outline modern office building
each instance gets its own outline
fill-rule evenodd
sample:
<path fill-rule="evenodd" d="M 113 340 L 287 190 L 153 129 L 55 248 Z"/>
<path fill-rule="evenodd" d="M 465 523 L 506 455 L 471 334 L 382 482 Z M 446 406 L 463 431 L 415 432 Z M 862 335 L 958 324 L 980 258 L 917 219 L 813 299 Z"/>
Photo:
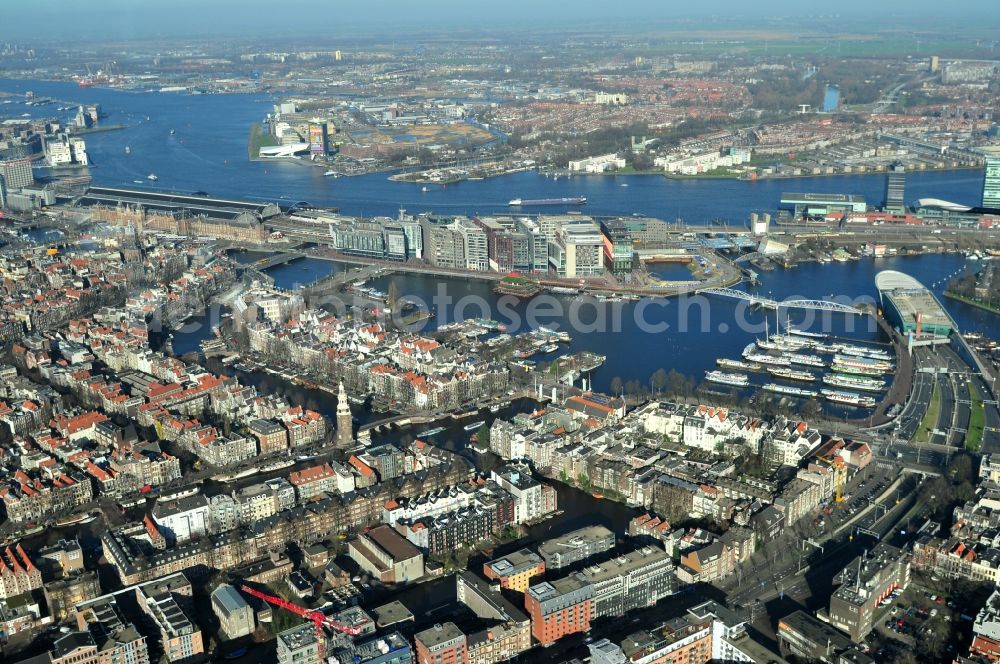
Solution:
<path fill-rule="evenodd" d="M 32 185 L 34 181 L 31 162 L 30 158 L 25 157 L 5 160 L 0 160 L 0 179 L 2 179 L 7 192 L 15 191 Z"/>
<path fill-rule="evenodd" d="M 900 163 L 896 162 L 889 166 L 886 176 L 886 185 L 884 203 L 885 210 L 890 211 L 905 211 L 905 167 Z"/>
<path fill-rule="evenodd" d="M 594 588 L 593 617 L 621 616 L 635 609 L 652 606 L 662 599 L 676 592 L 677 580 L 673 558 L 663 549 L 653 545 L 611 559 L 602 563 L 589 566 L 582 571 L 581 576 Z"/>
<path fill-rule="evenodd" d="M 938 337 L 944 342 L 955 328 L 953 322 L 933 293 L 911 276 L 897 271 L 885 270 L 876 274 L 876 287 L 879 293 L 881 306 L 886 317 L 903 335 L 912 333 L 917 338 L 927 336 Z"/>
<path fill-rule="evenodd" d="M 607 269 L 616 275 L 624 275 L 632 272 L 634 251 L 632 235 L 625 223 L 620 220 L 608 220 L 600 222 L 604 243 L 604 256 Z"/>
<path fill-rule="evenodd" d="M 556 230 L 554 239 L 549 245 L 549 259 L 552 266 L 559 276 L 569 278 L 599 276 L 604 273 L 604 238 L 597 223 L 588 218 L 574 218 L 562 222 Z"/>
<path fill-rule="evenodd" d="M 615 537 L 613 532 L 602 526 L 588 526 L 544 542 L 538 547 L 538 551 L 545 562 L 547 570 L 563 568 L 613 548 L 615 544 Z"/>
<path fill-rule="evenodd" d="M 816 193 L 782 193 L 779 208 L 791 210 L 795 218 L 820 218 L 830 214 L 838 214 L 863 213 L 867 211 L 866 197 L 859 195 Z"/>
<path fill-rule="evenodd" d="M 532 636 L 544 646 L 550 645 L 567 635 L 576 633 L 589 631 L 593 612 L 594 588 L 579 575 L 573 575 L 551 582 L 543 582 L 530 587 L 524 596 L 526 609 L 531 621 Z"/>
<path fill-rule="evenodd" d="M 548 251 L 548 240 L 539 224 L 534 220 L 524 217 L 520 217 L 515 220 L 515 228 L 528 239 L 531 247 L 531 254 L 530 271 L 535 272 L 547 272 L 549 268 Z"/>
<path fill-rule="evenodd" d="M 984 181 L 982 197 L 982 207 L 992 209 L 1000 209 L 1000 146 L 993 146 L 988 148 L 984 148 L 985 158 L 985 166 Z"/>
<path fill-rule="evenodd" d="M 153 636 L 157 648 L 168 662 L 184 664 L 201 661 L 204 657 L 205 649 L 201 630 L 191 618 L 193 611 L 191 583 L 183 573 L 176 573 L 136 586 L 134 590 L 134 596 L 139 607 L 147 616 L 146 624 L 157 629 Z M 125 595 L 127 591 L 124 591 L 117 596 Z"/>
<path fill-rule="evenodd" d="M 899 549 L 885 544 L 879 544 L 871 553 L 860 557 L 848 564 L 833 580 L 840 585 L 831 597 L 829 610 L 830 624 L 848 633 L 853 641 L 860 642 L 874 629 L 877 610 L 881 602 L 897 588 L 907 588 L 910 577 L 910 563 L 907 555 Z"/>
<path fill-rule="evenodd" d="M 317 633 L 315 626 L 311 623 L 305 623 L 282 632 L 277 635 L 277 660 L 279 664 L 320 664 L 319 649 L 319 644 L 316 637 Z"/>
<path fill-rule="evenodd" d="M 481 622 L 482 629 L 467 634 L 468 662 L 478 664 L 489 664 L 508 661 L 531 648 L 531 620 L 524 612 L 510 602 L 496 589 L 469 571 L 461 571 L 456 576 L 456 597 L 459 603 L 471 610 Z"/>
<path fill-rule="evenodd" d="M 523 593 L 527 590 L 533 578 L 545 573 L 545 561 L 536 553 L 525 548 L 497 559 L 484 563 L 483 574 L 489 579 L 499 581 L 502 588 L 512 590 Z"/>
<path fill-rule="evenodd" d="M 846 635 L 831 626 L 800 610 L 781 619 L 778 623 L 777 639 L 782 657 L 798 658 L 804 661 L 838 664 L 849 661 L 853 664 L 871 664 L 875 661 L 860 651 Z"/>

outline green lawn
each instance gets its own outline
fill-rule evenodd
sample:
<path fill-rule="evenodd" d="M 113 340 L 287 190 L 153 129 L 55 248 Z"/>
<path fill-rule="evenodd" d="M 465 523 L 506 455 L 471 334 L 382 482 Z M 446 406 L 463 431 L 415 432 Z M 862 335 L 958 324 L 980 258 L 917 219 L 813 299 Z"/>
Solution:
<path fill-rule="evenodd" d="M 936 381 L 933 388 L 932 396 L 927 410 L 921 422 L 921 424 L 914 438 L 915 442 L 928 442 L 930 439 L 931 431 L 937 428 L 938 422 L 940 417 L 941 403 L 941 396 Z"/>
<path fill-rule="evenodd" d="M 269 147 L 277 145 L 277 141 L 267 132 L 263 130 L 260 124 L 255 123 L 251 126 L 249 135 L 248 146 L 248 155 L 250 159 L 254 159 L 258 158 L 261 147 Z"/>
<path fill-rule="evenodd" d="M 965 446 L 967 450 L 978 452 L 981 446 L 985 424 L 985 409 L 982 397 L 975 385 L 969 384 L 970 392 L 971 409 L 969 426 L 965 438 Z"/>

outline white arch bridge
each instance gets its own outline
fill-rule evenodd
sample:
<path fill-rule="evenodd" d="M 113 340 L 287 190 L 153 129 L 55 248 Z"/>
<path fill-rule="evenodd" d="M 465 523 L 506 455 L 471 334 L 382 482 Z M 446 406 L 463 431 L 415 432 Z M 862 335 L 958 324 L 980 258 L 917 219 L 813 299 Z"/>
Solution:
<path fill-rule="evenodd" d="M 824 300 L 789 300 L 779 301 L 754 295 L 747 292 L 729 288 L 709 288 L 696 291 L 700 294 L 714 295 L 747 301 L 751 304 L 771 309 L 788 308 L 828 311 L 859 315 L 866 313 L 863 309 L 850 305 Z"/>

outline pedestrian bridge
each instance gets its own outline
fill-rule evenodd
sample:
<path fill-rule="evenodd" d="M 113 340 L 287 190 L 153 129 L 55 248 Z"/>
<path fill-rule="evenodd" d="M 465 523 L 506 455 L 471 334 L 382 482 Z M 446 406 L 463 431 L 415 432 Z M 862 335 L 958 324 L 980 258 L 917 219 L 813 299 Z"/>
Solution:
<path fill-rule="evenodd" d="M 747 301 L 749 304 L 777 310 L 781 308 L 807 309 L 836 312 L 859 315 L 865 312 L 855 306 L 824 300 L 789 300 L 779 301 L 754 295 L 747 292 L 729 288 L 709 288 L 696 291 L 700 294 L 714 295 Z"/>

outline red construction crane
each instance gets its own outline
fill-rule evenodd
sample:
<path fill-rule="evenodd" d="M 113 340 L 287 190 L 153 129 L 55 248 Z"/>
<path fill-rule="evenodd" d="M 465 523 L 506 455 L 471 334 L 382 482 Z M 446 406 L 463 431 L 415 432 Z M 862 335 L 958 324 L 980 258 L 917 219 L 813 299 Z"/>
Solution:
<path fill-rule="evenodd" d="M 325 660 L 325 645 L 326 637 L 324 628 L 329 628 L 348 635 L 355 636 L 361 633 L 361 627 L 357 625 L 349 625 L 333 619 L 318 611 L 309 609 L 299 606 L 280 597 L 264 593 L 246 585 L 240 585 L 241 590 L 249 595 L 260 599 L 276 607 L 284 609 L 308 620 L 312 621 L 315 626 L 318 652 L 318 660 L 321 662 Z"/>

